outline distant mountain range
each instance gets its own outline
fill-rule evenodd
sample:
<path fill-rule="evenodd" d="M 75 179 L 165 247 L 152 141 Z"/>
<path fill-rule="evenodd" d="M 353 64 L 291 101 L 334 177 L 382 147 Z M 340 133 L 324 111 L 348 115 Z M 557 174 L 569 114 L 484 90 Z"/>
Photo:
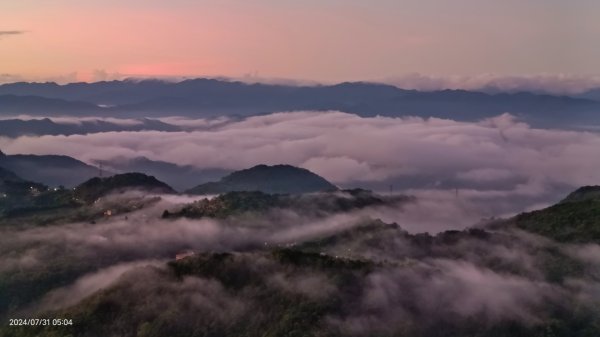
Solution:
<path fill-rule="evenodd" d="M 123 173 L 124 172 L 138 172 L 153 176 L 180 191 L 185 190 L 196 184 L 201 184 L 217 180 L 231 172 L 228 170 L 216 168 L 212 169 L 202 169 L 188 165 L 179 165 L 162 161 L 151 160 L 145 157 L 129 158 L 120 157 L 122 158 L 114 158 L 110 160 L 97 161 L 96 164 L 102 164 L 103 168 L 113 172 Z"/>
<path fill-rule="evenodd" d="M 231 173 L 227 170 L 221 169 L 202 169 L 187 165 L 183 166 L 167 162 L 151 160 L 145 157 L 129 158 L 115 158 L 111 160 L 95 161 L 99 167 L 89 165 L 69 156 L 49 155 L 27 155 L 23 154 L 7 155 L 0 151 L 0 178 L 37 182 L 53 187 L 63 186 L 69 188 L 77 186 L 84 182 L 103 174 L 108 176 L 133 172 L 150 176 L 162 182 L 172 190 L 171 185 L 177 190 L 192 194 L 218 194 L 233 191 L 258 191 L 266 193 L 278 193 L 289 194 L 306 193 L 331 190 L 336 190 L 337 187 L 321 177 L 305 169 L 287 165 L 277 165 L 273 166 L 261 165 Z M 18 176 L 12 172 L 19 172 Z"/>
<path fill-rule="evenodd" d="M 591 123 L 598 124 L 600 109 L 600 103 L 594 91 L 574 97 L 524 93 L 505 93 L 491 94 L 461 90 L 449 90 L 426 92 L 400 89 L 389 85 L 359 82 L 317 86 L 297 86 L 262 84 L 251 84 L 211 79 L 194 79 L 175 83 L 155 80 L 133 81 L 132 80 L 60 85 L 53 83 L 17 83 L 0 85 L 0 114 L 7 115 L 29 114 L 42 116 L 69 115 L 85 115 L 131 117 L 179 115 L 193 117 L 236 116 L 248 116 L 283 111 L 306 110 L 338 110 L 363 116 L 412 116 L 445 118 L 468 121 L 481 119 L 507 112 L 511 113 L 534 125 L 544 127 L 575 127 Z"/>
<path fill-rule="evenodd" d="M 38 182 L 52 186 L 57 186 L 62 185 L 66 187 L 72 187 L 99 174 L 99 169 L 68 156 L 56 155 L 28 155 L 24 154 L 6 155 L 0 151 L 0 167 L 18 174 L 22 178 L 26 180 Z"/>
<path fill-rule="evenodd" d="M 26 135 L 66 135 L 96 133 L 100 132 L 139 131 L 149 130 L 156 131 L 165 131 L 170 132 L 177 131 L 181 131 L 181 128 L 156 120 L 144 118 L 136 120 L 136 123 L 120 123 L 101 120 L 82 120 L 75 123 L 58 123 L 48 118 L 41 119 L 32 119 L 28 120 L 18 119 L 8 119 L 0 120 L 0 136 L 4 136 L 13 138 Z"/>
<path fill-rule="evenodd" d="M 91 103 L 44 97 L 43 96 L 23 95 L 23 96 L 8 94 L 10 95 L 0 95 L 0 113 L 7 114 L 27 114 L 45 116 L 56 116 L 76 114 L 79 115 L 93 115 L 103 113 L 102 109 L 96 105 Z"/>
<path fill-rule="evenodd" d="M 195 185 L 217 180 L 229 173 L 229 170 L 216 168 L 212 169 L 202 169 L 187 165 L 179 165 L 167 162 L 151 160 L 145 157 L 129 158 L 114 158 L 110 160 L 96 160 L 96 166 L 89 165 L 69 156 L 55 155 L 38 155 L 24 154 L 6 155 L 0 151 L 0 168 L 7 172 L 19 172 L 20 177 L 26 180 L 38 182 L 54 187 L 60 186 L 73 187 L 87 180 L 100 175 L 111 175 L 117 173 L 138 172 L 153 176 L 180 191 L 187 189 Z"/>
<path fill-rule="evenodd" d="M 313 173 L 308 170 L 288 165 L 276 165 L 272 166 L 262 165 L 258 165 L 251 168 L 234 172 L 224 177 L 217 182 L 211 182 L 199 185 L 185 192 L 192 194 L 218 194 L 236 191 L 258 191 L 266 193 L 285 194 L 295 194 L 337 190 L 338 188 L 323 178 Z"/>
<path fill-rule="evenodd" d="M 117 174 L 106 177 L 94 177 L 83 182 L 72 188 L 49 188 L 45 185 L 25 180 L 9 170 L 0 167 L 0 218 L 5 217 L 8 224 L 19 225 L 19 219 L 28 219 L 38 224 L 50 224 L 65 218 L 75 221 L 95 221 L 103 215 L 104 203 L 96 205 L 101 198 L 133 190 L 159 194 L 177 194 L 175 190 L 167 184 L 152 176 L 136 172 Z M 325 201 L 317 202 L 320 197 L 315 195 L 311 202 L 298 194 L 326 191 L 339 191 L 336 187 L 317 175 L 307 170 L 287 165 L 277 165 L 273 166 L 259 165 L 252 168 L 235 172 L 216 182 L 201 185 L 191 190 L 201 194 L 223 194 L 224 196 L 215 202 L 219 205 L 221 199 L 235 211 L 242 206 L 252 209 L 261 205 L 267 208 L 274 207 L 289 207 L 290 203 L 301 205 L 314 202 L 320 205 L 312 211 L 333 211 L 332 206 L 338 211 L 384 203 L 368 191 L 360 190 L 343 191 L 348 197 L 330 195 L 323 198 L 336 200 L 333 205 Z M 155 199 L 142 194 L 138 197 L 134 196 L 125 196 L 135 201 L 123 203 L 118 201 L 113 202 L 112 210 L 119 213 L 132 211 Z M 201 217 L 205 214 L 194 209 L 173 216 Z M 346 199 L 350 197 L 357 199 L 355 203 Z M 221 213 L 228 213 L 230 209 L 221 209 Z M 39 160 L 44 160 L 46 156 L 40 156 Z"/>

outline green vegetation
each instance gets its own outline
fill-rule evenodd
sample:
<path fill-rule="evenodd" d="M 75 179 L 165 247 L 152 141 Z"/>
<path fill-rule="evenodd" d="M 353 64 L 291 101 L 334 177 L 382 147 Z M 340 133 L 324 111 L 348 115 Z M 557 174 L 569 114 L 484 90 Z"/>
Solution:
<path fill-rule="evenodd" d="M 0 274 L 0 317 L 3 317 L 2 313 L 11 312 L 25 307 L 33 301 L 39 298 L 52 289 L 58 287 L 67 285 L 75 280 L 81 275 L 94 269 L 93 265 L 85 263 L 64 255 L 59 258 L 53 260 L 49 263 L 41 265 L 34 270 L 19 270 L 9 273 L 4 273 Z M 7 259 L 13 254 L 4 252 Z M 49 254 L 55 253 L 53 252 L 46 252 Z M 94 261 L 95 264 L 100 261 Z"/>
<path fill-rule="evenodd" d="M 509 221 L 496 221 L 493 226 L 440 232 L 412 234 L 402 229 L 401 225 L 368 218 L 343 219 L 328 231 L 316 231 L 311 226 L 303 235 L 291 236 L 290 232 L 303 232 L 305 223 L 284 223 L 284 216 L 254 232 L 252 220 L 262 220 L 286 212 L 314 218 L 374 206 L 390 206 L 412 201 L 406 197 L 384 197 L 365 190 L 336 191 L 301 195 L 289 194 L 268 194 L 256 191 L 231 192 L 185 205 L 181 209 L 163 214 L 163 218 L 187 217 L 192 220 L 143 222 L 148 230 L 138 231 L 140 224 L 117 221 L 117 225 L 104 232 L 87 232 L 72 243 L 90 240 L 93 250 L 83 244 L 65 249 L 60 243 L 44 244 L 42 238 L 6 240 L 0 251 L 0 316 L 7 317 L 29 307 L 53 289 L 70 285 L 84 275 L 97 273 L 93 283 L 103 279 L 102 268 L 125 262 L 172 257 L 183 249 L 194 247 L 194 240 L 214 240 L 208 246 L 220 251 L 199 251 L 189 256 L 160 265 L 134 266 L 99 290 L 62 309 L 38 312 L 39 317 L 60 317 L 73 319 L 73 326 L 0 326 L 0 336 L 193 336 L 232 336 L 261 337 L 272 336 L 525 337 L 588 337 L 600 335 L 600 298 L 597 294 L 600 277 L 596 265 L 588 260 L 595 256 L 594 246 L 575 244 L 581 242 L 598 242 L 599 199 L 595 188 L 578 190 L 559 204 L 536 212 L 524 213 Z M 54 223 L 99 215 L 109 201 L 92 202 L 109 191 L 119 191 L 124 184 L 114 180 L 91 181 L 79 191 L 45 190 L 34 196 L 25 189 L 24 198 L 34 204 L 70 202 L 76 195 L 79 203 Z M 110 208 L 124 213 L 144 207 L 144 202 L 155 202 L 143 197 L 116 198 Z M 53 257 L 36 268 L 21 268 L 23 259 L 42 256 Z M 38 208 L 13 218 L 49 216 L 50 209 Z M 137 235 L 144 235 L 142 247 L 119 245 Z M 280 231 L 287 241 L 266 235 L 264 245 L 261 234 Z M 207 228 L 193 218 L 215 218 Z M 514 228 L 536 233 L 559 241 L 540 239 Z M 124 236 L 114 236 L 116 245 L 109 245 L 110 236 L 121 229 Z M 233 238 L 215 234 L 222 229 Z M 58 235 L 72 235 L 70 227 Z M 165 234 L 165 240 L 150 241 Z"/>
<path fill-rule="evenodd" d="M 541 210 L 520 214 L 514 220 L 516 224 L 519 228 L 551 238 L 561 242 L 567 242 L 586 243 L 591 242 L 600 243 L 600 198 L 594 188 L 590 194 L 578 192 L 586 191 L 581 189 L 576 192 L 560 203 Z"/>
<path fill-rule="evenodd" d="M 239 253 L 202 253 L 169 263 L 168 269 L 141 267 L 126 274 L 114 285 L 65 310 L 49 313 L 50 317 L 65 317 L 73 320 L 73 326 L 25 327 L 2 327 L 0 332 L 7 336 L 189 336 L 345 336 L 350 326 L 331 324 L 332 320 L 344 320 L 370 308 L 362 303 L 367 277 L 383 271 L 382 267 L 366 262 L 335 258 L 321 254 L 303 252 L 295 249 L 279 249 L 269 252 Z M 525 337 L 596 336 L 600 331 L 600 319 L 597 312 L 581 307 L 572 312 L 555 303 L 553 308 L 545 309 L 552 317 L 530 325 L 511 320 L 488 324 L 483 316 L 461 318 L 456 316 L 440 317 L 421 317 L 421 324 L 410 322 L 424 313 L 415 307 L 409 312 L 395 314 L 404 316 L 405 320 L 395 320 L 385 325 L 365 326 L 367 333 L 349 334 L 364 336 L 428 336 L 458 337 L 462 336 Z M 374 310 L 374 315 L 385 315 Z"/>
<path fill-rule="evenodd" d="M 80 336 L 109 336 L 117 334 L 127 336 L 334 336 L 333 332 L 327 332 L 323 325 L 323 319 L 337 310 L 341 304 L 339 296 L 333 294 L 316 298 L 306 292 L 284 287 L 277 282 L 273 272 L 284 267 L 268 254 L 212 254 L 206 253 L 170 263 L 167 271 L 147 268 L 125 275 L 119 284 L 100 292 L 69 310 L 52 314 L 73 319 L 75 325 L 64 327 L 36 327 L 4 329 L 6 336 L 46 336 L 54 334 Z M 309 270 L 306 266 L 288 265 L 284 278 L 301 280 Z M 340 265 L 338 271 L 350 275 L 355 272 Z M 131 296 L 131 289 L 136 289 L 136 297 Z M 139 298 L 147 298 L 141 306 Z M 341 283 L 336 285 L 343 288 L 348 286 Z M 342 280 L 349 283 L 350 277 Z M 182 297 L 183 292 L 189 295 Z"/>

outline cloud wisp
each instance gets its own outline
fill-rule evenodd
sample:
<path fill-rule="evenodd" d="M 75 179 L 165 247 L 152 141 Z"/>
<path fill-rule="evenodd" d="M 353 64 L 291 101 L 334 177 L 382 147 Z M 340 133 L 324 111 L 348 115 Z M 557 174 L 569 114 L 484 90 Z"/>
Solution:
<path fill-rule="evenodd" d="M 0 30 L 0 39 L 4 37 L 11 36 L 21 35 L 27 33 L 27 31 L 21 30 Z"/>
<path fill-rule="evenodd" d="M 261 309 L 256 291 L 279 292 L 319 302 L 335 295 L 349 309 L 342 314 L 330 312 L 322 324 L 352 335 L 382 334 L 400 329 L 405 322 L 427 329 L 427 324 L 450 324 L 476 318 L 485 326 L 510 321 L 532 326 L 552 317 L 552 309 L 574 300 L 586 306 L 594 306 L 598 298 L 598 274 L 587 272 L 560 283 L 546 281 L 544 271 L 549 249 L 571 255 L 592 271 L 598 266 L 598 245 L 563 245 L 516 231 L 502 230 L 487 234 L 488 238 L 464 234 L 454 240 L 436 240 L 436 244 L 428 245 L 422 234 L 419 239 L 396 227 L 343 236 L 381 214 L 382 210 L 377 208 L 316 218 L 282 210 L 262 213 L 253 217 L 219 219 L 160 219 L 161 210 L 190 200 L 180 199 L 164 199 L 148 207 L 128 214 L 128 219 L 118 216 L 102 220 L 95 224 L 73 223 L 38 228 L 2 229 L 0 239 L 0 275 L 12 275 L 16 281 L 44 268 L 82 273 L 67 284 L 47 290 L 30 304 L 29 310 L 53 310 L 69 308 L 91 298 L 102 289 L 111 288 L 102 295 L 116 301 L 124 300 L 134 308 L 155 314 L 167 307 L 194 313 L 202 312 L 207 319 L 216 314 L 217 321 L 243 320 L 245 314 Z M 368 259 L 380 262 L 360 280 L 361 292 L 347 291 L 331 274 L 317 268 L 310 271 L 284 266 L 263 253 L 277 246 L 298 247 L 314 240 L 325 243 L 319 249 L 322 254 L 343 258 Z M 247 287 L 239 292 L 216 279 L 197 276 L 173 277 L 163 263 L 184 249 L 200 252 L 231 252 L 238 264 L 231 271 L 239 270 L 264 279 L 262 289 Z M 402 206 L 396 212 L 409 214 L 399 221 L 403 229 L 413 216 L 415 222 L 420 223 L 424 215 Z M 106 203 L 137 196 L 137 192 L 107 198 Z M 436 210 L 449 218 L 459 216 L 448 213 L 443 207 Z M 344 239 L 319 241 L 331 235 L 341 235 Z M 152 304 L 138 302 L 137 298 L 153 298 Z M 94 268 L 82 268 L 81 261 L 87 261 Z M 437 213 L 433 202 L 428 213 Z"/>

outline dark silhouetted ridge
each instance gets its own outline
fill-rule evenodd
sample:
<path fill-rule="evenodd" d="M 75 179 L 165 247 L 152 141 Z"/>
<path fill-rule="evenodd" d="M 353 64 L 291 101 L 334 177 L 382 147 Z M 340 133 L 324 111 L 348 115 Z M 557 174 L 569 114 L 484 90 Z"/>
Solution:
<path fill-rule="evenodd" d="M 251 168 L 234 172 L 224 177 L 220 181 L 202 184 L 187 191 L 192 194 L 218 194 L 236 191 L 260 191 L 265 193 L 280 194 L 293 194 L 308 193 L 332 190 L 336 190 L 337 187 L 323 178 L 308 170 L 288 165 L 277 165 L 271 166 L 263 165 L 259 165 Z"/>
<path fill-rule="evenodd" d="M 591 199 L 595 199 L 600 200 L 600 186 L 584 186 L 579 188 L 573 192 L 569 194 L 566 198 L 561 201 L 561 203 L 570 202 L 576 202 L 583 201 Z"/>
<path fill-rule="evenodd" d="M 95 177 L 81 184 L 75 188 L 75 196 L 79 199 L 89 202 L 92 202 L 99 198 L 112 193 L 122 192 L 128 190 L 141 190 L 156 193 L 164 193 L 169 194 L 176 193 L 170 186 L 158 180 L 154 177 L 139 173 L 124 173 L 105 178 Z"/>
<path fill-rule="evenodd" d="M 38 182 L 51 186 L 57 186 L 62 185 L 68 187 L 72 187 L 97 175 L 99 170 L 95 167 L 68 156 L 58 155 L 42 155 L 20 154 L 10 155 L 0 154 L 0 167 L 13 172 L 17 172 L 20 177 L 26 180 Z"/>

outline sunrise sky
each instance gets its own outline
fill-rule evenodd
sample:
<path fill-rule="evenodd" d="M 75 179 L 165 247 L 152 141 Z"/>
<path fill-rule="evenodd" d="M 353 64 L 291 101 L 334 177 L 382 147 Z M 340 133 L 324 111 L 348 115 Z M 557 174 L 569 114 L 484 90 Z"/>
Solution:
<path fill-rule="evenodd" d="M 0 72 L 3 82 L 22 80 L 92 81 L 118 76 L 225 76 L 238 77 L 250 74 L 256 77 L 302 79 L 329 82 L 347 80 L 370 80 L 411 73 L 422 73 L 439 75 L 516 74 L 598 74 L 600 67 L 600 1 L 594 0 L 488 0 L 373 0 L 369 1 L 347 0 L 240 0 L 198 1 L 186 0 L 107 0 L 69 1 L 1 0 L 0 5 Z"/>

